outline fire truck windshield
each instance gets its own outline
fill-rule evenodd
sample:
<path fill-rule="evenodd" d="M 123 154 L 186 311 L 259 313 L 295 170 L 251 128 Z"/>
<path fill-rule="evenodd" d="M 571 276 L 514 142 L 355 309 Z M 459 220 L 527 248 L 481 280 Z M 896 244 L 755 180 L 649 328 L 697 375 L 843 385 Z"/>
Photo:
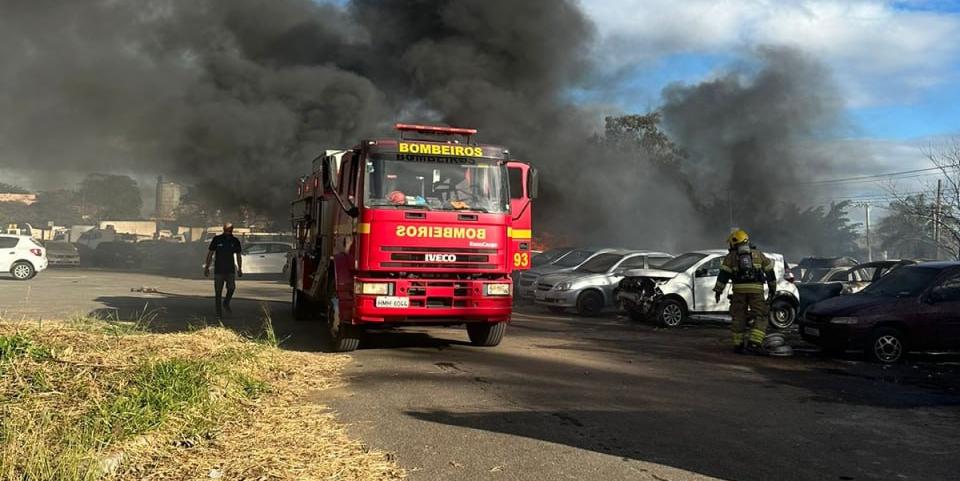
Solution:
<path fill-rule="evenodd" d="M 419 162 L 396 160 L 389 158 L 371 157 L 366 164 L 364 198 L 364 206 L 371 208 L 416 208 L 428 210 L 460 210 L 493 213 L 504 213 L 509 211 L 509 198 L 507 194 L 505 168 L 493 161 L 475 160 L 471 159 L 470 164 L 455 161 L 451 163 L 441 162 Z"/>

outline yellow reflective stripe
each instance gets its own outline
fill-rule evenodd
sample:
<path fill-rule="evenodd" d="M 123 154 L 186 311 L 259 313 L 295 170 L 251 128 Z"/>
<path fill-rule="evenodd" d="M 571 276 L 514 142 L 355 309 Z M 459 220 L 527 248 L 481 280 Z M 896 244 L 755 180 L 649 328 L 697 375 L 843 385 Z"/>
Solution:
<path fill-rule="evenodd" d="M 359 223 L 357 227 L 357 233 L 362 234 L 369 234 L 371 231 L 371 224 L 369 223 Z"/>
<path fill-rule="evenodd" d="M 750 333 L 750 341 L 758 343 L 762 343 L 765 337 L 765 332 L 757 329 L 753 329 Z"/>
<path fill-rule="evenodd" d="M 515 239 L 532 239 L 532 229 L 515 229 L 508 227 L 508 237 Z"/>

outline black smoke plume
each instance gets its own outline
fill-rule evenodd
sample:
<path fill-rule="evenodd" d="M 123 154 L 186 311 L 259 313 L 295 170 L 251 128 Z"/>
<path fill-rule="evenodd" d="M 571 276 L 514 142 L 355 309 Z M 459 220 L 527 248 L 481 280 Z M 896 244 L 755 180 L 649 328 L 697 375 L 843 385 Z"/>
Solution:
<path fill-rule="evenodd" d="M 687 155 L 668 164 L 645 150 L 613 148 L 603 139 L 599 111 L 570 101 L 570 89 L 591 86 L 593 28 L 574 0 L 474 0 L 350 1 L 344 5 L 306 0 L 76 0 L 0 0 L 0 170 L 31 174 L 37 185 L 76 182 L 78 174 L 96 171 L 158 175 L 204 186 L 203 197 L 268 210 L 283 219 L 297 177 L 309 172 L 309 160 L 324 149 L 349 147 L 364 137 L 387 134 L 395 121 L 435 122 L 479 128 L 481 141 L 508 145 L 518 158 L 532 161 L 543 170 L 544 196 L 537 205 L 538 226 L 574 242 L 677 250 L 716 244 L 729 226 L 727 200 L 732 200 L 734 224 L 755 228 L 778 207 L 779 192 L 823 163 L 803 148 L 803 141 L 833 127 L 839 103 L 824 68 L 791 51 L 762 50 L 759 63 L 694 86 L 674 86 L 664 92 L 664 125 Z"/>

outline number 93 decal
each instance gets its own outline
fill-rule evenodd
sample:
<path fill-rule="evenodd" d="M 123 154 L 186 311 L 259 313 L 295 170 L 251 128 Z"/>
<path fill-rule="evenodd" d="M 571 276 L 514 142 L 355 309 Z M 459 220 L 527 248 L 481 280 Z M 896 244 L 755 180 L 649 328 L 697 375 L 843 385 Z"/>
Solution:
<path fill-rule="evenodd" d="M 516 267 L 528 267 L 530 260 L 528 253 L 515 253 L 513 257 L 514 265 Z"/>

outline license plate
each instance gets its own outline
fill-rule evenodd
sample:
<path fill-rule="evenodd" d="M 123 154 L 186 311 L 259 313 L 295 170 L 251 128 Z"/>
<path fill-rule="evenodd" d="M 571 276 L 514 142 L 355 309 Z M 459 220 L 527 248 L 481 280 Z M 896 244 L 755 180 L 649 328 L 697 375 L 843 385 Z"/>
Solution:
<path fill-rule="evenodd" d="M 804 327 L 804 333 L 813 336 L 819 336 L 820 332 L 818 328 L 810 327 Z"/>
<path fill-rule="evenodd" d="M 376 297 L 375 306 L 379 308 L 409 308 L 410 304 L 409 297 L 386 296 Z"/>

